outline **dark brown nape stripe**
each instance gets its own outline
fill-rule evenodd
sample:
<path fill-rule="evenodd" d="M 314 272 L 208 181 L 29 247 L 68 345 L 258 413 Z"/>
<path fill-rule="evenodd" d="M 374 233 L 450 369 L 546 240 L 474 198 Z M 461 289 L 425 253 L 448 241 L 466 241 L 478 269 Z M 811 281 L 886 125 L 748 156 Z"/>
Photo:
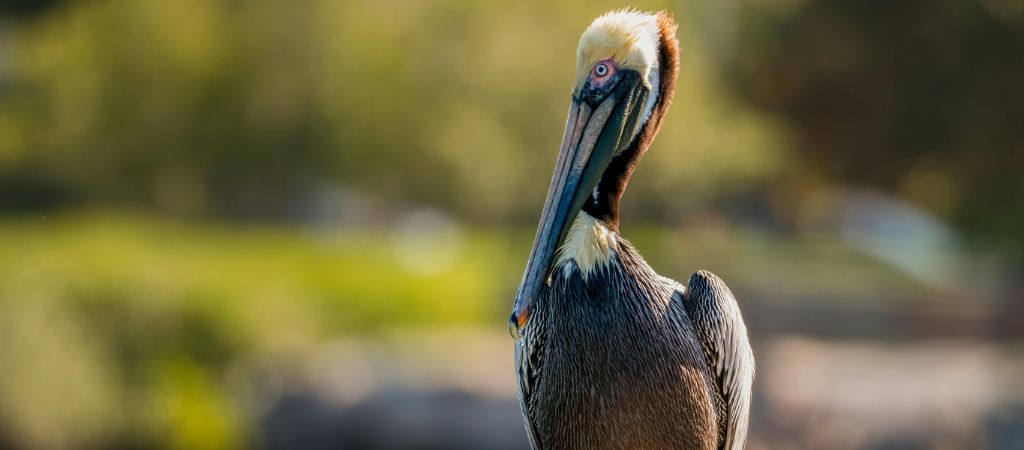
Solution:
<path fill-rule="evenodd" d="M 663 117 L 671 103 L 675 90 L 675 86 L 679 68 L 679 51 L 678 42 L 675 36 L 677 25 L 670 13 L 661 10 L 656 18 L 660 33 L 659 58 L 659 87 L 658 98 L 647 121 L 630 146 L 612 160 L 602 176 L 597 188 L 598 197 L 584 205 L 584 211 L 596 219 L 600 220 L 617 233 L 619 229 L 619 202 L 637 163 L 648 148 L 661 127 Z"/>

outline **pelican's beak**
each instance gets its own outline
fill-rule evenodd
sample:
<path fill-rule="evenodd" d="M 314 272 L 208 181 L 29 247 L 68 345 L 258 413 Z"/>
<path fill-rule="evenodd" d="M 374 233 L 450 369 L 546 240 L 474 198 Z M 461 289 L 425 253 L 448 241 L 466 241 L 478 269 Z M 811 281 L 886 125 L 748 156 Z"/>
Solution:
<path fill-rule="evenodd" d="M 553 260 L 572 222 L 597 184 L 610 161 L 627 147 L 635 134 L 640 116 L 649 91 L 642 83 L 639 73 L 632 71 L 621 71 L 615 84 L 600 90 L 584 88 L 574 93 L 561 146 L 533 245 L 510 320 L 510 329 L 514 337 L 518 338 L 520 329 L 529 321 L 531 309 L 543 286 L 548 283 Z"/>

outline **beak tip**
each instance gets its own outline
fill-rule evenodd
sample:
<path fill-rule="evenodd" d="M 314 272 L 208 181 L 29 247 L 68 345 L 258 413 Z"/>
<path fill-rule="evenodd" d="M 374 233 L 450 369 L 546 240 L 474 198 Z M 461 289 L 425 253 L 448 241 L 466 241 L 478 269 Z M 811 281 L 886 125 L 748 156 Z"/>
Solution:
<path fill-rule="evenodd" d="M 520 331 L 520 327 L 517 316 L 519 315 L 515 312 L 513 312 L 509 320 L 509 330 L 510 334 L 514 339 L 518 341 L 521 337 Z"/>
<path fill-rule="evenodd" d="M 521 331 L 528 321 L 529 317 L 529 313 L 526 307 L 520 303 L 518 301 L 509 319 L 509 330 L 513 338 L 517 340 L 521 338 Z"/>

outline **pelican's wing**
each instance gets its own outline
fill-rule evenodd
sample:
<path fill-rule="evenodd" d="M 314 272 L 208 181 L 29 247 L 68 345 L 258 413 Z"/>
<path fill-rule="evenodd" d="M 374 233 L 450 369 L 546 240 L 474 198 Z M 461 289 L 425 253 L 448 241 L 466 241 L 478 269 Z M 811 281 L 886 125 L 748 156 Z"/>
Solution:
<path fill-rule="evenodd" d="M 531 448 L 535 450 L 539 450 L 543 447 L 538 439 L 535 421 L 535 411 L 537 399 L 535 394 L 539 382 L 543 353 L 544 338 L 543 334 L 530 329 L 532 324 L 538 322 L 531 319 L 523 333 L 521 338 L 515 342 L 515 361 L 517 381 L 517 391 Z"/>
<path fill-rule="evenodd" d="M 753 354 L 748 340 L 746 328 L 736 301 L 731 291 L 720 278 L 710 272 L 701 270 L 690 277 L 683 295 L 683 304 L 700 338 L 706 357 L 714 375 L 723 401 L 725 418 L 719 418 L 719 424 L 726 428 L 719 448 L 726 450 L 739 450 L 744 448 L 747 436 L 751 391 L 755 369 Z"/>

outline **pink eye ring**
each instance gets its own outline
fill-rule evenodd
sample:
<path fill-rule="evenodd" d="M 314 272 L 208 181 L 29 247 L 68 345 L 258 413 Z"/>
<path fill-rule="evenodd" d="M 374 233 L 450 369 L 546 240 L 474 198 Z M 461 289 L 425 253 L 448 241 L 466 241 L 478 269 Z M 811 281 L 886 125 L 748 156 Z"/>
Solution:
<path fill-rule="evenodd" d="M 591 85 L 595 87 L 601 87 L 611 81 L 612 77 L 617 71 L 614 61 L 610 59 L 597 62 L 592 68 L 590 78 Z"/>
<path fill-rule="evenodd" d="M 603 81 L 616 73 L 616 68 L 614 62 L 610 59 L 600 61 L 595 64 L 592 70 L 592 78 L 596 81 Z"/>

